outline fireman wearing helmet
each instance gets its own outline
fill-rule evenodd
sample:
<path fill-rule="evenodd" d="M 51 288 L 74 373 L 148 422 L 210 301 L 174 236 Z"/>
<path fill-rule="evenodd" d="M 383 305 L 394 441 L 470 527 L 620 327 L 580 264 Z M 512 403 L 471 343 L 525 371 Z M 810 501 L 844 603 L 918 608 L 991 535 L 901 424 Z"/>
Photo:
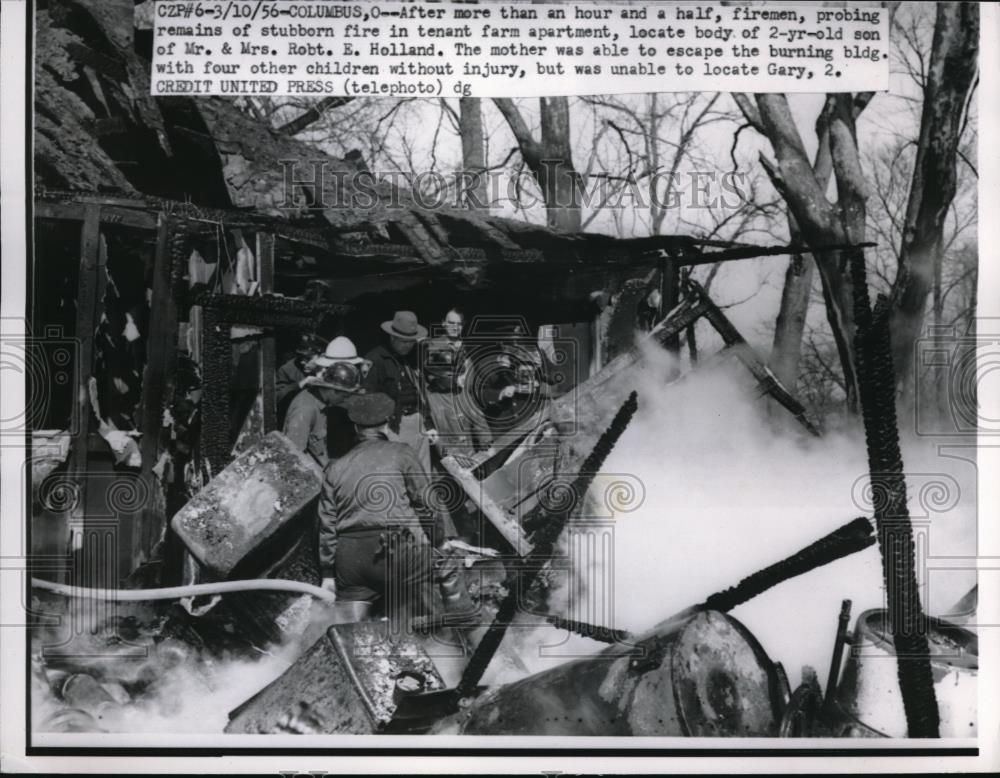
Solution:
<path fill-rule="evenodd" d="M 283 431 L 296 447 L 312 456 L 324 469 L 331 459 L 343 455 L 353 443 L 353 426 L 347 419 L 343 404 L 346 399 L 362 391 L 361 384 L 370 363 L 358 356 L 354 345 L 347 337 L 334 338 L 327 346 L 324 353 L 311 360 L 306 366 L 307 376 L 299 383 L 302 389 L 291 402 L 285 418 Z"/>

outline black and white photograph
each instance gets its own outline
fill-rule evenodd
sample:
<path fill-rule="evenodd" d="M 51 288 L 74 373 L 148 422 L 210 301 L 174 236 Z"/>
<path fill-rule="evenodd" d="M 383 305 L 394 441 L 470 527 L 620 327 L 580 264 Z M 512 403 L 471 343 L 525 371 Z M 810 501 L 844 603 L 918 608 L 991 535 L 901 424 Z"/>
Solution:
<path fill-rule="evenodd" d="M 3 181 L 2 646 L 5 771 L 329 773 L 351 771 L 989 771 L 1000 767 L 996 741 L 997 507 L 1000 299 L 988 249 L 997 228 L 1000 12 L 978 2 L 696 2 L 464 0 L 4 0 Z"/>

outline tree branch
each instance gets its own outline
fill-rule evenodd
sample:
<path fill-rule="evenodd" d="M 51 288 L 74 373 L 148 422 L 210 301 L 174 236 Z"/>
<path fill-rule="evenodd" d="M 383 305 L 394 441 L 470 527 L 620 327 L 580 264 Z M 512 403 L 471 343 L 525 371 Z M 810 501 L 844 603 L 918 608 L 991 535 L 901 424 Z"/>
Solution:
<path fill-rule="evenodd" d="M 327 110 L 341 106 L 352 101 L 353 97 L 335 96 L 323 98 L 310 108 L 294 119 L 277 128 L 278 133 L 290 136 L 294 136 L 301 132 L 320 119 Z"/>

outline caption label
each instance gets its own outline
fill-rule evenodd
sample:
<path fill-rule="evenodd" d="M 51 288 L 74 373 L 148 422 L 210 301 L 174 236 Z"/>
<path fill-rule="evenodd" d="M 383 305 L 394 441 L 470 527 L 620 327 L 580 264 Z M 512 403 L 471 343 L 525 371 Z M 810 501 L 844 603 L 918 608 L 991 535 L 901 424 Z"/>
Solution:
<path fill-rule="evenodd" d="M 879 7 L 765 6 L 567 3 L 535 4 L 488 2 L 477 4 L 402 2 L 347 3 L 336 0 L 300 2 L 253 0 L 157 0 L 154 7 L 154 55 L 151 92 L 155 95 L 238 95 L 243 94 L 402 97 L 513 97 L 687 91 L 822 92 L 888 90 L 888 12 Z"/>

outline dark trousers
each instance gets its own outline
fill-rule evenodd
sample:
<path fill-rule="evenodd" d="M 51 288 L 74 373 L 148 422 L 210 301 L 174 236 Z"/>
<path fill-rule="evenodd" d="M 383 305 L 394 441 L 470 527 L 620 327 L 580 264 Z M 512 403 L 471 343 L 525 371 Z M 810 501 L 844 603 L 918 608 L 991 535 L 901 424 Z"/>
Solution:
<path fill-rule="evenodd" d="M 346 533 L 338 536 L 335 569 L 338 599 L 348 601 L 382 602 L 385 613 L 394 624 L 406 624 L 419 615 L 424 617 L 459 612 L 471 612 L 474 608 L 466 586 L 462 569 L 449 558 L 437 551 L 423 538 L 418 538 L 406 529 L 374 529 Z M 441 588 L 446 589 L 447 599 L 442 596 Z"/>

